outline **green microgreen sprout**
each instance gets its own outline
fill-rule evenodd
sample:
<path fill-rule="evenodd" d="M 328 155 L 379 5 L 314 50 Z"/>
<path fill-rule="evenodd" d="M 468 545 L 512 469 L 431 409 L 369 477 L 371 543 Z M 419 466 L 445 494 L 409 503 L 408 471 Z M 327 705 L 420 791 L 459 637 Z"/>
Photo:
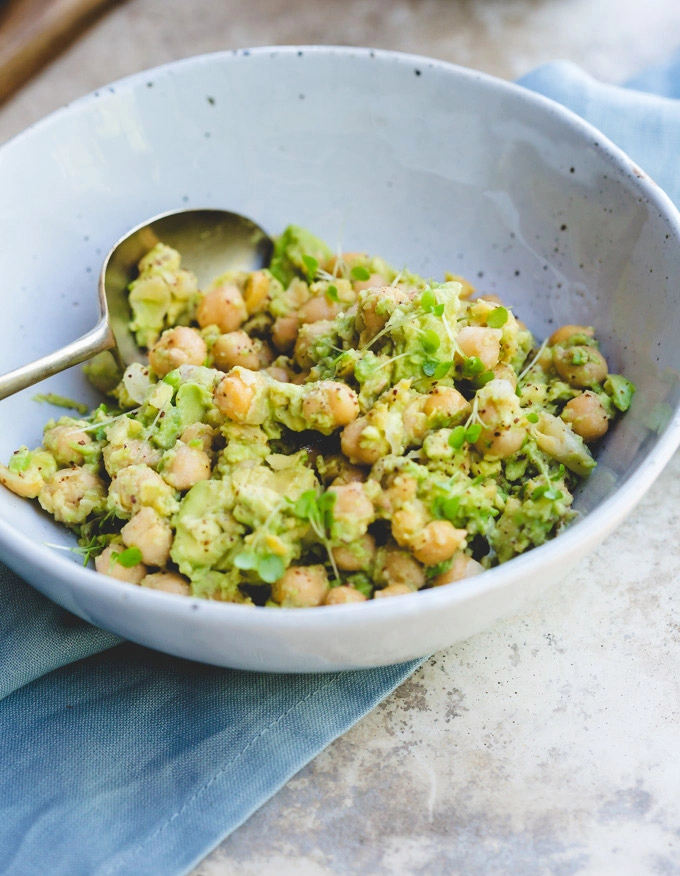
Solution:
<path fill-rule="evenodd" d="M 551 501 L 557 501 L 565 497 L 562 491 L 552 486 L 546 485 L 540 485 L 532 491 L 531 498 L 532 500 L 536 501 L 541 498 L 545 498 Z"/>
<path fill-rule="evenodd" d="M 326 549 L 336 580 L 340 581 L 340 576 L 330 544 L 330 535 L 334 519 L 333 510 L 337 497 L 335 493 L 328 491 L 318 494 L 313 490 L 308 490 L 301 494 L 297 501 L 288 500 L 292 505 L 293 514 L 300 519 L 307 521 L 314 532 Z"/>
<path fill-rule="evenodd" d="M 338 303 L 340 299 L 339 298 L 338 290 L 336 285 L 332 284 L 326 288 L 325 293 L 328 300 L 332 302 Z"/>
<path fill-rule="evenodd" d="M 366 281 L 370 279 L 371 273 L 365 266 L 357 265 L 352 268 L 350 272 L 351 278 L 356 281 Z"/>
<path fill-rule="evenodd" d="M 441 344 L 441 340 L 438 334 L 434 330 L 430 329 L 423 332 L 420 338 L 421 345 L 427 354 L 437 352 Z"/>
<path fill-rule="evenodd" d="M 506 324 L 509 316 L 508 310 L 503 306 L 498 306 L 489 313 L 486 319 L 487 326 L 492 328 L 499 329 Z"/>
<path fill-rule="evenodd" d="M 437 302 L 436 296 L 432 289 L 428 287 L 422 292 L 420 300 L 420 308 L 426 313 L 430 313 L 438 317 L 442 317 L 444 313 L 445 307 L 444 303 Z"/>
<path fill-rule="evenodd" d="M 87 566 L 91 558 L 101 553 L 106 546 L 108 541 L 107 535 L 93 535 L 86 544 L 77 546 L 68 546 L 45 542 L 43 544 L 47 547 L 57 550 L 66 551 L 83 557 L 83 566 Z"/>
<path fill-rule="evenodd" d="M 319 268 L 319 263 L 317 259 L 311 256 L 305 254 L 301 257 L 307 274 L 307 278 L 310 283 L 313 280 Z"/>
<path fill-rule="evenodd" d="M 281 578 L 285 571 L 285 565 L 283 560 L 280 556 L 270 553 L 259 555 L 252 551 L 247 550 L 241 552 L 235 556 L 233 562 L 235 567 L 241 570 L 248 571 L 255 571 L 260 578 L 266 583 L 271 584 Z"/>
<path fill-rule="evenodd" d="M 438 497 L 435 501 L 433 507 L 433 511 L 436 517 L 440 519 L 445 519 L 454 522 L 458 514 L 460 506 L 460 496 L 449 496 L 447 497 Z"/>
<path fill-rule="evenodd" d="M 119 552 L 115 551 L 112 551 L 111 556 L 111 564 L 114 565 L 118 563 L 125 568 L 130 568 L 142 562 L 142 554 L 139 548 L 135 546 L 131 546 Z"/>
<path fill-rule="evenodd" d="M 467 379 L 474 379 L 480 376 L 485 370 L 484 364 L 480 358 L 476 356 L 472 356 L 467 358 L 463 364 L 462 372 L 462 376 Z"/>
<path fill-rule="evenodd" d="M 495 375 L 493 371 L 488 370 L 484 371 L 475 378 L 475 384 L 477 387 L 481 387 L 485 385 L 495 378 Z"/>
<path fill-rule="evenodd" d="M 450 434 L 448 441 L 449 445 L 455 450 L 460 450 L 465 443 L 473 444 L 478 440 L 481 434 L 482 427 L 480 423 L 471 423 L 468 425 L 460 425 L 455 427 Z"/>
<path fill-rule="evenodd" d="M 548 345 L 548 339 L 545 339 L 538 349 L 536 353 L 527 365 L 518 376 L 517 381 L 518 389 L 526 376 L 533 368 L 545 350 Z"/>

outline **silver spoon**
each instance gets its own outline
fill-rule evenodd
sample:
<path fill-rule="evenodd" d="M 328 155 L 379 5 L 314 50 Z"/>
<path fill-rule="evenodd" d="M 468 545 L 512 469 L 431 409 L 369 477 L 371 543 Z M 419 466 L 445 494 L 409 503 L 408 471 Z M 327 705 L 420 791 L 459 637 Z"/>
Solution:
<path fill-rule="evenodd" d="M 135 278 L 137 262 L 157 243 L 162 242 L 178 250 L 182 257 L 182 266 L 196 273 L 199 288 L 203 288 L 214 277 L 227 270 L 254 270 L 267 265 L 271 259 L 273 243 L 266 233 L 250 219 L 235 213 L 214 209 L 184 209 L 161 214 L 134 228 L 114 245 L 104 260 L 99 279 L 100 318 L 96 326 L 86 334 L 63 348 L 19 368 L 0 376 L 0 400 L 59 372 L 89 359 L 102 352 L 111 351 L 121 368 L 144 357 L 128 327 L 130 312 L 127 297 L 128 284 Z"/>

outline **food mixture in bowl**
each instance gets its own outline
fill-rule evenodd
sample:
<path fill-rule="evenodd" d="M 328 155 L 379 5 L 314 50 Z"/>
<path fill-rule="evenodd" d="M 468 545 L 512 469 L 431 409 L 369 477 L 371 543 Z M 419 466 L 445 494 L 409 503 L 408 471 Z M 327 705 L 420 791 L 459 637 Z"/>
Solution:
<path fill-rule="evenodd" d="M 305 607 L 365 601 L 449 584 L 508 560 L 554 536 L 573 516 L 571 490 L 596 464 L 589 446 L 604 436 L 612 420 L 629 407 L 634 388 L 624 377 L 610 373 L 591 326 L 566 325 L 539 346 L 509 307 L 490 296 L 477 297 L 467 281 L 449 275 L 439 284 L 362 253 L 334 254 L 320 239 L 293 225 L 278 238 L 269 269 L 223 274 L 201 291 L 176 250 L 159 243 L 139 263 L 139 276 L 130 286 L 131 328 L 150 363 L 130 365 L 120 380 L 101 358 L 87 367 L 92 380 L 111 398 L 88 415 L 48 421 L 40 449 L 20 448 L 0 471 L 0 483 L 22 496 L 37 499 L 43 509 L 78 535 L 79 550 L 101 573 L 144 587 L 228 602 L 279 607 Z"/>

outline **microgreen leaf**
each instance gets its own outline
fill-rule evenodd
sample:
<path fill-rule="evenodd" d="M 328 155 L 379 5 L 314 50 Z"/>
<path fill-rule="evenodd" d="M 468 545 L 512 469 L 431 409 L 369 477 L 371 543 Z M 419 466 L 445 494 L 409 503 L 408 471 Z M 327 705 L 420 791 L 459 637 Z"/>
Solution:
<path fill-rule="evenodd" d="M 327 299 L 333 302 L 339 302 L 339 296 L 337 287 L 332 284 L 327 287 L 325 292 Z"/>
<path fill-rule="evenodd" d="M 317 272 L 319 267 L 319 263 L 317 259 L 312 256 L 306 255 L 302 255 L 302 261 L 305 267 L 307 274 L 308 280 L 312 281 Z"/>
<path fill-rule="evenodd" d="M 531 498 L 536 501 L 543 497 L 551 501 L 557 501 L 563 498 L 564 494 L 558 489 L 554 487 L 546 485 L 541 485 L 532 490 Z"/>
<path fill-rule="evenodd" d="M 364 281 L 369 280 L 371 275 L 369 270 L 365 266 L 357 265 L 351 269 L 351 276 L 353 280 L 358 281 Z"/>
<path fill-rule="evenodd" d="M 120 552 L 112 552 L 111 557 L 112 564 L 118 563 L 125 568 L 131 568 L 142 561 L 142 554 L 138 547 L 132 546 Z"/>
<path fill-rule="evenodd" d="M 441 344 L 441 340 L 438 334 L 433 330 L 431 329 L 424 332 L 421 336 L 420 341 L 426 353 L 433 353 L 437 351 Z"/>
<path fill-rule="evenodd" d="M 475 356 L 466 359 L 463 365 L 462 373 L 464 378 L 471 379 L 476 377 L 484 371 L 484 367 L 483 363 L 479 357 Z"/>
<path fill-rule="evenodd" d="M 438 317 L 442 317 L 444 313 L 445 307 L 445 303 L 436 304 L 433 308 L 431 312 Z"/>
<path fill-rule="evenodd" d="M 527 421 L 533 424 L 538 423 L 539 419 L 539 415 L 536 412 L 532 411 L 533 412 L 529 412 L 526 416 Z"/>
<path fill-rule="evenodd" d="M 280 556 L 273 554 L 266 554 L 258 558 L 257 565 L 257 572 L 260 578 L 267 583 L 273 583 L 281 578 L 285 571 L 285 566 L 284 562 Z"/>
<path fill-rule="evenodd" d="M 449 436 L 448 443 L 454 450 L 458 450 L 462 448 L 465 442 L 466 436 L 466 428 L 462 425 L 454 427 L 454 428 Z"/>
<path fill-rule="evenodd" d="M 458 513 L 460 504 L 460 498 L 457 496 L 453 496 L 443 501 L 441 508 L 444 518 L 451 521 L 455 519 Z"/>
<path fill-rule="evenodd" d="M 475 443 L 479 438 L 481 434 L 482 430 L 482 426 L 478 423 L 473 423 L 466 428 L 465 437 L 468 443 Z"/>
<path fill-rule="evenodd" d="M 475 379 L 476 385 L 480 387 L 485 385 L 494 379 L 495 375 L 493 371 L 487 370 L 478 375 Z"/>
<path fill-rule="evenodd" d="M 435 369 L 433 376 L 436 380 L 440 380 L 444 378 L 449 372 L 453 365 L 452 360 L 447 362 L 440 362 Z"/>
<path fill-rule="evenodd" d="M 314 490 L 308 490 L 300 495 L 293 507 L 293 513 L 298 517 L 307 521 L 313 513 L 316 506 L 316 494 Z"/>
<path fill-rule="evenodd" d="M 508 310 L 502 306 L 498 306 L 488 314 L 486 322 L 489 327 L 498 329 L 505 325 L 508 319 Z"/>
<path fill-rule="evenodd" d="M 258 562 L 258 558 L 254 553 L 247 551 L 242 551 L 233 558 L 233 563 L 236 568 L 243 570 L 252 570 L 257 568 Z"/>
<path fill-rule="evenodd" d="M 422 370 L 424 374 L 428 377 L 433 377 L 437 369 L 440 364 L 438 360 L 434 359 L 429 359 L 424 362 L 422 366 Z"/>
<path fill-rule="evenodd" d="M 421 308 L 427 313 L 432 313 L 437 303 L 434 294 L 430 288 L 424 290 L 422 294 L 421 293 L 420 304 Z"/>

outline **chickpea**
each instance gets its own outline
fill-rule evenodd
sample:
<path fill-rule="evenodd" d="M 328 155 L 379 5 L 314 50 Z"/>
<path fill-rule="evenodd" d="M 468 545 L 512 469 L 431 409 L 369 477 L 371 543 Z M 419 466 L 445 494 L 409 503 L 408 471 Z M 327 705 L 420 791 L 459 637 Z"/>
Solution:
<path fill-rule="evenodd" d="M 568 401 L 562 412 L 561 417 L 565 422 L 569 423 L 574 431 L 587 443 L 594 441 L 603 436 L 608 431 L 609 418 L 601 402 L 595 393 L 587 391 Z"/>
<path fill-rule="evenodd" d="M 467 533 L 465 529 L 457 529 L 448 520 L 436 520 L 427 524 L 411 541 L 411 549 L 416 559 L 426 565 L 434 565 L 450 558 L 461 548 L 465 546 Z"/>
<path fill-rule="evenodd" d="M 317 322 L 304 325 L 301 326 L 295 343 L 293 357 L 297 364 L 304 369 L 310 369 L 316 362 L 310 357 L 310 349 L 317 339 L 327 332 L 330 327 L 330 322 L 323 319 Z"/>
<path fill-rule="evenodd" d="M 357 418 L 359 411 L 359 403 L 356 393 L 344 383 L 330 380 L 324 380 L 313 383 L 304 397 L 302 404 L 303 417 L 313 427 L 328 421 L 331 427 L 331 431 L 341 426 L 346 426 Z"/>
<path fill-rule="evenodd" d="M 364 329 L 362 336 L 362 343 L 375 336 L 385 325 L 389 317 L 389 313 L 377 313 L 377 306 L 384 301 L 392 301 L 395 305 L 409 302 L 409 295 L 402 289 L 388 285 L 381 288 L 375 289 L 360 302 L 357 319 L 357 327 L 360 331 Z"/>
<path fill-rule="evenodd" d="M 369 522 L 373 519 L 374 513 L 373 503 L 366 494 L 362 482 L 353 482 L 348 484 L 330 487 L 329 491 L 336 495 L 336 500 L 333 510 L 334 518 L 338 520 L 345 518 L 355 521 Z"/>
<path fill-rule="evenodd" d="M 252 315 L 264 311 L 268 301 L 271 283 L 271 278 L 267 271 L 263 270 L 258 270 L 253 272 L 249 275 L 245 285 L 244 294 L 244 301 L 248 315 Z"/>
<path fill-rule="evenodd" d="M 207 292 L 199 303 L 196 312 L 196 318 L 200 327 L 204 328 L 210 325 L 216 325 L 223 334 L 238 330 L 247 317 L 246 305 L 240 290 L 234 283 L 225 283 L 214 288 Z"/>
<path fill-rule="evenodd" d="M 477 450 L 485 456 L 504 459 L 516 453 L 522 445 L 528 430 L 519 422 L 508 425 L 498 422 L 490 426 L 483 428 L 479 438 L 475 443 Z M 487 413 L 491 413 L 490 406 L 487 406 Z"/>
<path fill-rule="evenodd" d="M 291 350 L 293 348 L 298 333 L 299 321 L 299 317 L 291 315 L 277 318 L 272 326 L 271 337 L 272 342 L 279 351 L 284 352 Z"/>
<path fill-rule="evenodd" d="M 198 422 L 189 425 L 183 431 L 180 436 L 180 440 L 185 444 L 190 444 L 195 447 L 199 442 L 202 449 L 207 453 L 211 450 L 216 431 L 213 427 L 205 423 Z"/>
<path fill-rule="evenodd" d="M 343 453 L 351 462 L 360 464 L 373 465 L 376 461 L 389 452 L 389 446 L 384 438 L 368 441 L 362 440 L 364 432 L 369 424 L 365 417 L 360 417 L 344 427 L 341 436 L 341 448 Z"/>
<path fill-rule="evenodd" d="M 505 458 L 516 452 L 522 445 L 527 433 L 526 424 L 516 396 L 512 384 L 505 380 L 496 379 L 491 381 L 478 392 L 477 397 L 479 401 L 478 413 L 483 427 L 479 437 L 475 444 L 476 449 L 483 455 L 498 458 Z"/>
<path fill-rule="evenodd" d="M 595 347 L 584 345 L 576 345 L 571 347 L 556 347 L 553 351 L 553 362 L 558 374 L 573 387 L 584 388 L 604 380 L 608 373 L 608 366 L 604 357 Z"/>
<path fill-rule="evenodd" d="M 121 536 L 124 544 L 128 547 L 135 546 L 141 551 L 143 563 L 149 566 L 164 566 L 169 558 L 173 535 L 171 527 L 167 520 L 161 518 L 153 508 L 144 505 L 121 530 Z"/>
<path fill-rule="evenodd" d="M 329 590 L 329 585 L 326 572 L 322 564 L 312 566 L 292 566 L 288 568 L 280 579 L 272 584 L 271 591 L 272 599 L 282 606 L 292 608 L 317 606 L 323 604 Z"/>
<path fill-rule="evenodd" d="M 589 326 L 574 325 L 568 324 L 561 327 L 554 331 L 550 337 L 548 342 L 550 346 L 568 344 L 569 340 L 576 335 L 580 335 L 592 338 L 594 335 L 594 329 Z"/>
<path fill-rule="evenodd" d="M 205 341 L 196 330 L 188 327 L 180 326 L 164 332 L 149 352 L 149 362 L 153 370 L 159 377 L 163 377 L 183 364 L 197 365 L 203 365 L 207 356 L 207 347 Z"/>
<path fill-rule="evenodd" d="M 421 565 L 410 552 L 394 547 L 386 549 L 383 557 L 382 576 L 389 585 L 407 585 L 410 590 L 417 590 L 423 587 L 426 581 L 425 572 Z"/>
<path fill-rule="evenodd" d="M 105 548 L 103 552 L 95 558 L 95 568 L 98 573 L 132 584 L 139 585 L 147 573 L 147 569 L 143 562 L 138 563 L 130 567 L 125 567 L 120 563 L 115 561 L 115 554 L 122 553 L 122 546 L 119 544 L 112 544 Z"/>
<path fill-rule="evenodd" d="M 366 533 L 355 541 L 347 545 L 341 545 L 333 548 L 333 555 L 336 563 L 339 569 L 345 571 L 361 571 L 369 568 L 374 558 L 376 551 L 375 539 L 368 533 Z"/>
<path fill-rule="evenodd" d="M 397 510 L 416 497 L 418 486 L 416 479 L 408 475 L 402 474 L 394 476 L 389 487 L 380 495 L 379 500 L 381 508 L 389 514 L 393 514 Z"/>
<path fill-rule="evenodd" d="M 238 422 L 245 421 L 258 391 L 263 384 L 263 380 L 258 373 L 242 369 L 230 372 L 223 378 L 214 391 L 214 401 L 219 410 L 229 418 Z"/>
<path fill-rule="evenodd" d="M 484 567 L 478 562 L 473 559 L 462 552 L 458 552 L 455 556 L 451 567 L 445 572 L 435 577 L 432 582 L 432 586 L 441 586 L 461 580 L 465 578 L 474 576 L 484 571 Z"/>
<path fill-rule="evenodd" d="M 264 372 L 271 377 L 271 378 L 280 382 L 290 382 L 290 375 L 286 368 L 278 365 L 273 365 L 264 369 Z"/>
<path fill-rule="evenodd" d="M 179 443 L 173 451 L 169 462 L 162 472 L 163 479 L 176 490 L 183 491 L 190 489 L 197 482 L 209 479 L 211 472 L 211 459 L 203 449 Z"/>
<path fill-rule="evenodd" d="M 220 335 L 215 342 L 211 350 L 215 366 L 225 372 L 238 365 L 253 371 L 260 370 L 261 362 L 258 347 L 258 343 L 255 339 L 251 339 L 246 332 L 239 330 Z"/>
<path fill-rule="evenodd" d="M 367 601 L 367 597 L 362 593 L 353 587 L 345 585 L 341 585 L 330 589 L 326 596 L 323 605 L 330 605 L 347 604 L 349 603 Z"/>
<path fill-rule="evenodd" d="M 43 441 L 45 449 L 50 451 L 59 465 L 79 465 L 83 463 L 84 458 L 80 448 L 89 445 L 92 441 L 91 436 L 76 425 L 72 424 L 59 424 L 50 429 L 46 430 Z"/>
<path fill-rule="evenodd" d="M 451 419 L 467 415 L 470 409 L 469 403 L 459 391 L 452 387 L 436 386 L 428 395 L 425 401 L 423 410 L 427 417 L 434 417 L 436 416 Z"/>
<path fill-rule="evenodd" d="M 393 584 L 381 589 L 377 589 L 374 593 L 374 598 L 385 598 L 409 594 L 414 592 L 414 589 L 407 584 Z"/>
<path fill-rule="evenodd" d="M 502 336 L 502 330 L 485 327 L 473 326 L 467 326 L 460 329 L 455 339 L 458 346 L 465 357 L 478 357 L 483 364 L 485 369 L 490 370 L 498 364 L 500 356 L 500 343 Z"/>
<path fill-rule="evenodd" d="M 172 572 L 155 572 L 157 573 L 148 574 L 142 579 L 141 586 L 173 594 L 185 596 L 191 595 L 191 590 L 188 580 L 178 573 Z"/>
<path fill-rule="evenodd" d="M 315 323 L 319 321 L 329 321 L 334 319 L 342 310 L 342 306 L 340 302 L 331 301 L 324 293 L 320 293 L 311 298 L 301 306 L 298 312 L 302 323 Z"/>
<path fill-rule="evenodd" d="M 340 486 L 356 482 L 360 483 L 365 482 L 367 475 L 366 470 L 354 465 L 346 464 L 336 477 L 331 481 L 331 486 Z"/>
<path fill-rule="evenodd" d="M 508 381 L 513 387 L 517 387 L 517 375 L 513 368 L 509 365 L 500 363 L 492 369 L 495 379 L 500 379 Z"/>
<path fill-rule="evenodd" d="M 112 477 L 128 465 L 145 464 L 152 468 L 156 467 L 160 461 L 162 455 L 161 451 L 151 445 L 148 441 L 141 439 L 129 439 L 121 445 L 112 443 L 105 445 L 102 452 L 104 462 L 107 473 Z"/>
<path fill-rule="evenodd" d="M 384 287 L 388 285 L 388 281 L 386 277 L 380 273 L 372 272 L 367 280 L 356 280 L 352 282 L 352 286 L 357 293 L 366 289 L 378 288 L 379 287 Z"/>
<path fill-rule="evenodd" d="M 417 500 L 413 500 L 405 506 L 393 514 L 391 524 L 393 537 L 398 544 L 403 547 L 409 547 L 418 534 L 421 533 L 426 524 L 427 516 L 423 503 Z"/>
<path fill-rule="evenodd" d="M 100 478 L 84 467 L 75 467 L 57 471 L 41 490 L 38 496 L 40 505 L 58 521 L 70 525 L 82 523 L 93 510 L 104 507 L 106 500 L 106 489 Z"/>
<path fill-rule="evenodd" d="M 31 468 L 26 472 L 14 472 L 6 466 L 0 463 L 0 484 L 13 492 L 20 497 L 31 498 L 36 498 L 44 487 L 45 482 L 40 472 Z"/>
<path fill-rule="evenodd" d="M 424 412 L 424 408 L 426 401 L 424 397 L 420 396 L 409 403 L 406 407 L 403 413 L 403 420 L 404 434 L 407 444 L 422 444 L 428 429 L 427 417 Z"/>

